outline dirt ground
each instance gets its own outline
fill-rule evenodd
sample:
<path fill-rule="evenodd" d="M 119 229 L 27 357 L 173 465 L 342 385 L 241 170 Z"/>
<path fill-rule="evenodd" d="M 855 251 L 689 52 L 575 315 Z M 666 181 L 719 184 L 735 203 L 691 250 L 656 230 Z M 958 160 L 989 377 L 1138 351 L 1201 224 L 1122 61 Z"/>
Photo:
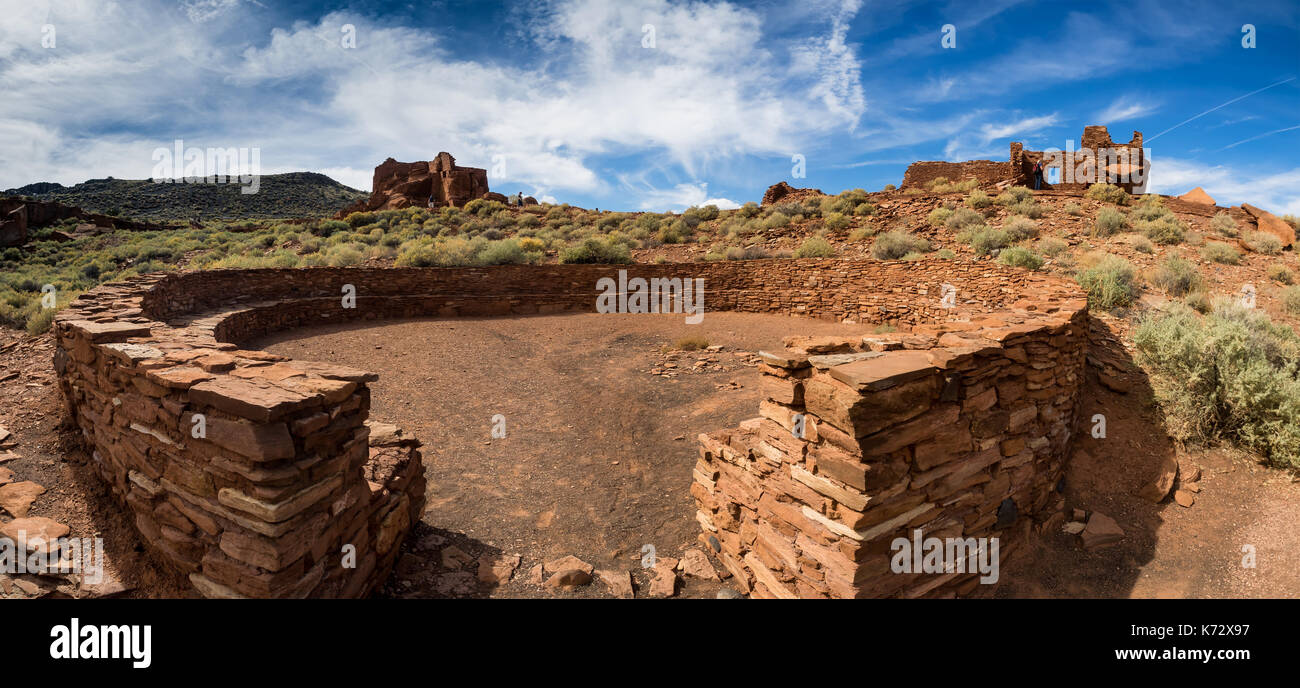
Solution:
<path fill-rule="evenodd" d="M 645 590 L 650 572 L 642 569 L 643 548 L 652 545 L 657 556 L 679 558 L 685 548 L 695 545 L 699 530 L 690 489 L 699 433 L 729 427 L 758 414 L 757 370 L 751 358 L 758 349 L 779 350 L 786 334 L 864 334 L 872 328 L 773 315 L 710 312 L 699 325 L 685 325 L 682 316 L 579 314 L 507 319 L 410 320 L 359 327 L 329 326 L 285 333 L 249 344 L 284 355 L 346 364 L 377 372 L 381 379 L 372 385 L 372 418 L 397 424 L 421 438 L 429 485 L 427 512 L 387 593 L 402 596 L 446 596 L 455 586 L 454 572 L 442 566 L 442 548 L 449 545 L 476 557 L 485 553 L 523 556 L 516 579 L 501 588 L 460 594 L 523 597 L 558 594 L 527 583 L 525 574 L 533 565 L 571 554 L 600 569 L 627 570 Z M 702 337 L 721 351 L 660 352 L 687 336 Z M 718 586 L 684 576 L 681 597 L 715 596 Z M 493 418 L 503 415 L 507 437 L 492 440 Z M 599 583 L 565 595 L 603 595 Z"/>
<path fill-rule="evenodd" d="M 641 567 L 642 547 L 653 545 L 658 556 L 677 557 L 697 540 L 689 488 L 696 433 L 726 427 L 756 415 L 758 396 L 751 352 L 778 347 L 784 334 L 862 332 L 870 328 L 747 314 L 712 313 L 697 327 L 672 316 L 586 314 L 529 318 L 390 321 L 352 328 L 327 327 L 284 333 L 251 344 L 296 357 L 350 364 L 375 371 L 372 418 L 396 423 L 423 440 L 429 487 L 429 506 L 383 596 L 395 597 L 465 597 L 603 596 L 609 593 L 599 582 L 572 593 L 555 593 L 527 583 L 527 571 L 537 563 L 572 554 L 598 567 L 629 571 L 643 591 L 650 577 Z M 1115 519 L 1126 533 L 1120 544 L 1089 552 L 1059 529 L 1035 535 L 1003 564 L 999 586 L 974 593 L 986 597 L 1300 597 L 1300 486 L 1287 473 L 1259 466 L 1250 456 L 1226 449 L 1183 451 L 1164 435 L 1143 374 L 1128 362 L 1124 320 L 1094 318 L 1093 356 L 1126 364 L 1126 394 L 1099 383 L 1096 366 L 1089 366 L 1064 496 L 1069 509 L 1101 512 Z M 29 513 L 69 524 L 72 537 L 104 537 L 109 570 L 131 597 L 194 596 L 186 581 L 153 563 L 121 506 L 112 499 L 63 424 L 63 405 L 53 377 L 51 339 L 0 328 L 0 423 L 14 435 L 0 449 L 0 467 L 47 487 Z M 1202 468 L 1204 475 L 1193 507 L 1147 502 L 1133 494 L 1154 476 L 1160 461 L 1171 453 Z M 522 555 L 514 581 L 497 589 L 464 588 L 441 559 L 452 545 L 472 557 L 497 553 Z M 0 585 L 0 597 L 85 596 L 65 582 L 24 575 L 36 594 Z M 687 335 L 699 335 L 723 350 L 664 354 L 660 349 Z M 686 577 L 678 596 L 713 597 L 721 586 Z M 1098 412 L 1107 417 L 1107 438 L 1091 437 L 1091 418 Z M 505 416 L 506 438 L 492 440 L 493 415 Z M 1256 567 L 1241 566 L 1246 545 L 1254 548 Z"/>

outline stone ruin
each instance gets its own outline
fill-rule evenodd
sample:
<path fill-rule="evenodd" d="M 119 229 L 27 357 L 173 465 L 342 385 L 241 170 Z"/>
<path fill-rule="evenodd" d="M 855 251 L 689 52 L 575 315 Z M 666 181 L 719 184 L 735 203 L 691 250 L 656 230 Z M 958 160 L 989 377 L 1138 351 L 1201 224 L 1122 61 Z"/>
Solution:
<path fill-rule="evenodd" d="M 20 197 L 0 198 L 0 247 L 19 246 L 27 242 L 29 229 L 48 225 L 58 221 L 73 218 L 81 220 L 85 223 L 78 226 L 78 230 L 93 231 L 97 229 L 161 229 L 162 226 L 87 212 L 80 208 L 51 201 L 41 201 Z M 65 240 L 72 237 L 56 233 L 55 240 Z"/>
<path fill-rule="evenodd" d="M 390 157 L 375 168 L 372 183 L 372 193 L 369 199 L 356 202 L 338 213 L 335 218 L 341 219 L 352 213 L 415 207 L 461 207 L 473 199 L 488 198 L 505 202 L 505 195 L 490 192 L 486 169 L 457 166 L 454 157 L 446 152 L 440 152 L 433 160 L 404 163 Z"/>
<path fill-rule="evenodd" d="M 929 577 L 888 574 L 889 541 L 918 527 L 935 536 L 1000 537 L 1002 557 L 1060 505 L 1059 489 L 1082 376 L 1087 337 L 1086 299 L 1070 281 L 999 266 L 926 259 L 916 261 L 763 260 L 699 264 L 498 266 L 489 268 L 326 268 L 199 271 L 142 276 L 90 290 L 57 315 L 55 366 L 70 415 L 100 475 L 126 506 L 142 539 L 160 562 L 184 574 L 207 597 L 357 597 L 373 591 L 387 578 L 404 539 L 423 512 L 425 483 L 418 440 L 369 417 L 371 372 L 247 350 L 238 344 L 277 330 L 358 319 L 499 316 L 596 311 L 599 280 L 622 271 L 647 279 L 704 279 L 708 309 L 911 326 L 911 332 L 851 338 L 790 338 L 785 352 L 763 353 L 761 416 L 732 429 L 703 435 L 692 487 L 704 543 L 744 591 L 756 597 L 940 596 L 964 593 L 973 586 L 971 573 Z M 355 308 L 340 300 L 343 284 L 355 287 Z"/>
<path fill-rule="evenodd" d="M 1049 183 L 1046 169 L 1042 188 L 1066 191 L 1085 191 L 1092 182 L 1083 180 L 1105 181 L 1112 174 L 1114 183 L 1130 193 L 1142 193 L 1144 176 L 1150 165 L 1143 152 L 1141 132 L 1134 131 L 1130 142 L 1121 144 L 1113 142 L 1106 126 L 1085 126 L 1079 149 L 1047 152 L 1025 150 L 1022 142 L 1010 142 L 1009 161 L 974 160 L 961 162 L 925 161 L 913 163 L 906 171 L 901 185 L 903 189 L 922 188 L 939 177 L 953 181 L 976 179 L 981 187 L 1001 189 L 1013 186 L 1034 186 L 1033 165 L 1043 160 L 1045 167 L 1058 169 L 1060 176 L 1057 183 Z M 1123 160 L 1111 162 L 1106 151 L 1116 151 Z"/>

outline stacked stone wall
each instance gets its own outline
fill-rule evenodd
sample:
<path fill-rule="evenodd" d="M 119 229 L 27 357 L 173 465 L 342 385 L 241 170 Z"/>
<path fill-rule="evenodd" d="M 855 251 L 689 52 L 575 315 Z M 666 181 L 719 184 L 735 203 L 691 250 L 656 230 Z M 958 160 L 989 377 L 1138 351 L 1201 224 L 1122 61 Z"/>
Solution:
<path fill-rule="evenodd" d="M 56 367 L 70 412 L 101 475 L 128 507 L 145 542 L 169 565 L 182 570 L 205 596 L 318 597 L 367 595 L 387 578 L 404 538 L 423 511 L 425 485 L 418 442 L 397 428 L 369 420 L 371 373 L 240 348 L 240 343 L 275 331 L 324 323 L 380 318 L 496 316 L 595 311 L 602 277 L 635 288 L 636 279 L 703 279 L 705 311 L 728 310 L 900 325 L 916 333 L 836 344 L 824 350 L 860 356 L 850 364 L 781 354 L 764 366 L 763 418 L 707 439 L 694 488 L 707 540 L 756 595 L 863 593 L 863 573 L 849 574 L 850 587 L 830 587 L 843 562 L 812 567 L 818 549 L 779 567 L 752 537 L 758 526 L 787 535 L 800 553 L 797 527 L 822 528 L 817 545 L 847 553 L 856 568 L 868 551 L 853 534 L 922 493 L 937 512 L 984 533 L 993 487 L 979 487 L 979 474 L 1018 500 L 1024 514 L 1040 508 L 1041 487 L 1058 474 L 1065 423 L 1072 416 L 1081 347 L 1078 290 L 1065 283 L 999 265 L 930 259 L 918 261 L 767 260 L 702 264 L 505 266 L 489 268 L 222 270 L 147 276 L 84 293 L 56 318 Z M 927 481 L 958 488 L 946 497 L 900 482 L 924 471 L 906 468 L 923 437 L 881 453 L 881 433 L 914 437 L 913 422 L 939 423 L 954 414 L 970 431 L 970 447 L 951 445 L 953 473 Z M 901 357 L 920 367 L 893 391 L 842 379 L 847 367 L 893 371 Z M 913 406 L 865 433 L 861 410 L 893 400 L 901 388 Z M 793 413 L 805 413 L 815 429 L 813 436 L 757 443 Z M 858 487 L 834 472 L 835 460 L 858 464 L 871 481 Z M 842 502 L 822 495 L 799 479 L 861 493 Z M 799 523 L 773 503 L 822 515 Z M 955 299 L 943 301 L 944 284 L 955 289 Z"/>

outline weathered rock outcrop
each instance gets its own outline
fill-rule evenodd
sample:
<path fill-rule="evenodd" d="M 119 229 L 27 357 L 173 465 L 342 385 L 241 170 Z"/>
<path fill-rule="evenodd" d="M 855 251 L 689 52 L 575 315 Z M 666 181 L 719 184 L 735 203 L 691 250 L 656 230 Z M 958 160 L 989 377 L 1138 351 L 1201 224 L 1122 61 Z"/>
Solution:
<path fill-rule="evenodd" d="M 1211 205 L 1215 205 L 1215 199 L 1208 194 L 1204 189 L 1198 186 L 1190 191 L 1176 198 L 1188 202 Z"/>
<path fill-rule="evenodd" d="M 1287 222 L 1268 212 L 1249 204 L 1242 204 L 1241 209 L 1255 221 L 1258 231 L 1273 235 L 1281 241 L 1284 248 L 1294 245 L 1296 239 L 1295 230 Z"/>
<path fill-rule="evenodd" d="M 763 197 L 761 204 L 765 206 L 770 205 L 785 200 L 798 200 L 808 196 L 819 196 L 824 195 L 820 189 L 802 188 L 797 188 L 793 187 L 786 182 L 782 181 L 769 187 Z"/>
<path fill-rule="evenodd" d="M 82 220 L 94 227 L 125 229 L 158 229 L 163 227 L 84 211 L 80 208 L 51 201 L 40 201 L 17 197 L 0 199 L 0 246 L 18 246 L 27 242 L 29 229 L 45 226 L 58 221 L 73 218 Z"/>
<path fill-rule="evenodd" d="M 371 198 L 346 207 L 336 215 L 339 220 L 354 212 L 398 209 L 407 207 L 446 206 L 459 207 L 474 199 L 488 197 L 490 193 L 486 169 L 457 166 L 453 156 L 446 152 L 440 152 L 434 160 L 405 163 L 389 158 L 374 169 Z"/>

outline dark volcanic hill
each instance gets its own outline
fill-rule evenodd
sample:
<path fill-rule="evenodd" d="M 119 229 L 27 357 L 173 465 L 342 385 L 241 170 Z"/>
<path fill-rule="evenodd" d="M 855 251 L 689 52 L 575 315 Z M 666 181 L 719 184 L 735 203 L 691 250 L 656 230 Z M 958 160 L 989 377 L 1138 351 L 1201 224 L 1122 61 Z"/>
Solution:
<path fill-rule="evenodd" d="M 80 207 L 86 211 L 149 220 L 188 220 L 198 216 L 204 220 L 221 219 L 327 217 L 370 194 L 342 185 L 326 175 L 308 172 L 262 175 L 256 193 L 243 194 L 240 183 L 156 183 L 150 180 L 94 179 L 69 187 L 43 181 L 7 191 L 8 195 L 24 195 Z"/>

